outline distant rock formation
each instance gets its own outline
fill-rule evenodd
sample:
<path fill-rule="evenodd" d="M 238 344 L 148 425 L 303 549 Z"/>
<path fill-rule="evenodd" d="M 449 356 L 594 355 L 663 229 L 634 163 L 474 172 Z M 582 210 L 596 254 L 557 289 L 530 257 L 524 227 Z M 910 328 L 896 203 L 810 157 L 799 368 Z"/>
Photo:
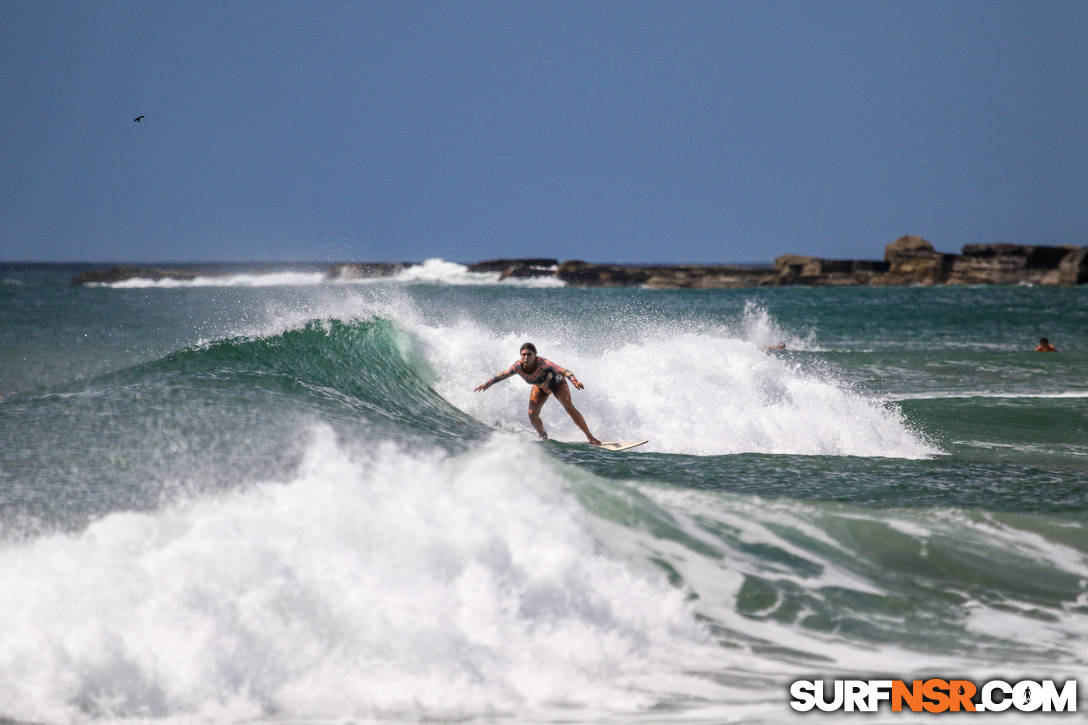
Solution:
<path fill-rule="evenodd" d="M 571 285 L 580 286 L 602 286 L 606 287 L 639 285 L 654 288 L 692 288 L 696 289 L 749 287 L 765 283 L 773 275 L 774 269 L 763 267 L 747 267 L 732 265 L 600 265 L 577 260 L 560 263 L 555 273 L 558 278 Z"/>
<path fill-rule="evenodd" d="M 1009 244 L 966 244 L 959 255 L 939 252 L 924 238 L 914 235 L 907 235 L 886 246 L 884 262 L 857 260 L 825 260 L 820 258 L 785 255 L 776 260 L 777 278 L 770 284 L 845 285 L 1004 285 L 1027 284 L 1050 285 L 1076 285 L 1088 282 L 1088 248 L 1072 246 L 1036 246 Z"/>
<path fill-rule="evenodd" d="M 962 254 L 940 253 L 922 236 L 906 235 L 886 246 L 883 260 L 835 260 L 792 254 L 779 256 L 772 267 L 728 265 L 643 265 L 597 264 L 579 260 L 561 262 L 547 258 L 492 259 L 468 265 L 469 272 L 498 272 L 501 279 L 554 276 L 570 285 L 589 287 L 642 286 L 665 289 L 699 289 L 799 285 L 825 286 L 958 285 L 1078 285 L 1088 283 L 1088 247 L 1000 244 L 970 244 L 963 247 Z M 198 273 L 192 269 L 124 266 L 83 272 L 72 280 L 73 285 L 112 283 L 134 278 L 192 280 Z M 415 263 L 362 262 L 333 265 L 324 276 L 328 280 L 392 277 Z"/>
<path fill-rule="evenodd" d="M 1088 283 L 1088 247 L 1079 247 L 1066 254 L 1059 264 L 1058 285 L 1076 285 Z"/>
<path fill-rule="evenodd" d="M 975 244 L 963 246 L 963 255 L 954 258 L 945 282 L 949 284 L 1035 284 L 1046 285 L 1079 284 L 1085 280 L 1084 249 L 1073 247 L 1039 246 L 1024 246 L 1009 244 Z"/>
<path fill-rule="evenodd" d="M 798 285 L 849 286 L 876 284 L 879 279 L 888 272 L 890 266 L 888 262 L 861 260 L 828 260 L 810 256 L 790 255 L 782 255 L 775 260 L 774 269 L 778 274 L 762 283 L 766 285 Z"/>
<path fill-rule="evenodd" d="M 335 265 L 325 272 L 325 279 L 330 281 L 358 279 L 391 277 L 402 271 L 413 264 L 409 263 L 363 262 L 361 263 L 347 263 Z"/>
<path fill-rule="evenodd" d="M 931 243 L 919 236 L 913 235 L 905 235 L 885 247 L 885 261 L 890 265 L 887 274 L 879 283 L 889 285 L 929 285 L 941 283 L 946 279 L 952 266 L 955 255 L 936 252 Z"/>
<path fill-rule="evenodd" d="M 131 279 L 146 279 L 157 281 L 164 279 L 191 280 L 197 276 L 196 271 L 190 269 L 132 266 L 118 266 L 107 269 L 88 270 L 78 275 L 71 280 L 71 285 L 75 286 L 93 284 L 111 284 Z"/>
<path fill-rule="evenodd" d="M 471 272 L 500 272 L 500 279 L 548 277 L 555 275 L 558 260 L 547 258 L 518 258 L 514 259 L 498 259 L 479 262 L 468 265 L 467 270 Z"/>
<path fill-rule="evenodd" d="M 644 268 L 631 266 L 594 264 L 579 260 L 565 261 L 557 267 L 556 276 L 566 283 L 578 286 L 628 286 L 645 284 L 649 278 L 649 272 Z"/>

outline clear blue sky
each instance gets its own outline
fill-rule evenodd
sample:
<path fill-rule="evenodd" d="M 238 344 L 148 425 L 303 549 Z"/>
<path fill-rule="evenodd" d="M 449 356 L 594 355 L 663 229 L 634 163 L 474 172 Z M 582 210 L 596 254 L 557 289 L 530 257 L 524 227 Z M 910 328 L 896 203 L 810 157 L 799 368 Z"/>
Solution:
<path fill-rule="evenodd" d="M 545 256 L 603 261 L 766 262 L 785 252 L 844 258 L 881 258 L 884 245 L 905 233 L 921 234 L 946 252 L 977 241 L 1088 245 L 1088 1 L 725 2 L 508 2 L 40 1 L 3 0 L 0 4 L 0 166 L 0 260 L 146 261 L 221 260 L 477 260 L 501 256 Z"/>

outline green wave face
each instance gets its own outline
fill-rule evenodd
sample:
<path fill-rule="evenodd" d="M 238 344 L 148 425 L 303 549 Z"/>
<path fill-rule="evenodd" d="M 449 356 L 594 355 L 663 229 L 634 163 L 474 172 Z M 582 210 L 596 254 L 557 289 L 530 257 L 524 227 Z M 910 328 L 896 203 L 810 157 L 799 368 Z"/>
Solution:
<path fill-rule="evenodd" d="M 177 351 L 153 361 L 15 401 L 4 411 L 21 422 L 12 433 L 12 446 L 27 450 L 27 456 L 4 474 L 12 479 L 33 478 L 33 470 L 52 470 L 49 484 L 26 489 L 23 502 L 36 519 L 66 526 L 77 525 L 107 510 L 154 507 L 165 496 L 226 488 L 242 480 L 278 479 L 296 467 L 304 444 L 301 432 L 318 420 L 330 422 L 356 447 L 387 439 L 411 447 L 436 447 L 455 451 L 487 434 L 487 428 L 450 405 L 431 388 L 432 371 L 414 349 L 412 339 L 387 320 L 378 318 L 362 321 L 311 321 L 302 327 L 266 337 L 226 339 Z"/>
<path fill-rule="evenodd" d="M 429 385 L 435 374 L 416 350 L 412 338 L 387 320 L 377 318 L 367 321 L 345 322 L 338 320 L 313 321 L 301 328 L 264 338 L 236 338 L 182 351 L 136 370 L 149 376 L 182 375 L 200 383 L 213 382 L 229 390 L 233 385 L 250 394 L 267 394 L 272 407 L 284 403 L 283 396 L 289 396 L 299 408 L 355 419 L 396 438 L 415 432 L 438 444 L 447 438 L 474 438 L 484 429 L 444 401 Z"/>

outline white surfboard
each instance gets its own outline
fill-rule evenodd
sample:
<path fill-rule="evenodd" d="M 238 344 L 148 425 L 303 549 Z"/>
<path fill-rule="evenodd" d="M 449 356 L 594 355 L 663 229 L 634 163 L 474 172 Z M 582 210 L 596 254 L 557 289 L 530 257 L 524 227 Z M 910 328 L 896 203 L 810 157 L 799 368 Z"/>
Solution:
<path fill-rule="evenodd" d="M 599 447 L 605 449 L 613 451 L 623 451 L 640 446 L 648 442 L 649 439 L 640 441 L 603 441 Z M 586 441 L 561 441 L 572 445 L 583 445 L 596 448 L 599 446 L 592 446 Z"/>

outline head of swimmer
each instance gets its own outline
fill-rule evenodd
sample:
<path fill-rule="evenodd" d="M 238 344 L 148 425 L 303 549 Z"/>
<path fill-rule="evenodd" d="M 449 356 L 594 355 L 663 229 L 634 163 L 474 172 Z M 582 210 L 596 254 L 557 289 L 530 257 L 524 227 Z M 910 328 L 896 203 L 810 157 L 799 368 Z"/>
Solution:
<path fill-rule="evenodd" d="M 533 368 L 536 363 L 537 353 L 535 345 L 530 342 L 525 342 L 520 349 L 520 361 L 524 367 Z"/>

